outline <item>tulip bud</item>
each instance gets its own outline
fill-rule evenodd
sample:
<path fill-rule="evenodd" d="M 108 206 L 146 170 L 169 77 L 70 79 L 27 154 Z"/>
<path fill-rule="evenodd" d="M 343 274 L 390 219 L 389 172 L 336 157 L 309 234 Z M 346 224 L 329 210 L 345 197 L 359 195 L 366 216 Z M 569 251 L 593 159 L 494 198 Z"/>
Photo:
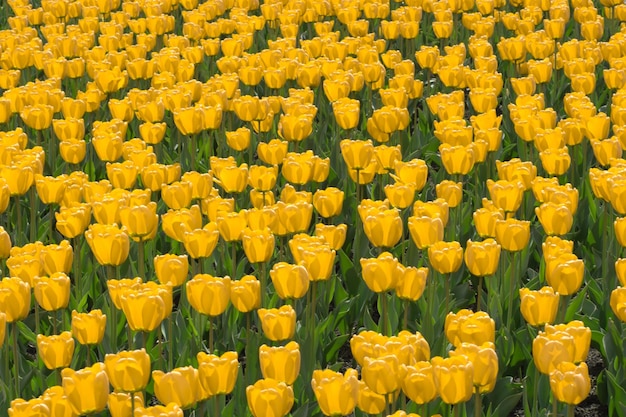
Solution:
<path fill-rule="evenodd" d="M 344 416 L 349 415 L 353 412 L 357 402 L 358 396 L 358 374 L 356 370 L 349 368 L 342 374 L 328 369 L 324 370 L 314 370 L 311 384 L 322 413 L 327 416 L 335 416 L 339 415 Z"/>
<path fill-rule="evenodd" d="M 287 340 L 292 338 L 295 332 L 296 314 L 295 310 L 289 305 L 285 305 L 277 309 L 264 309 L 262 308 L 258 310 L 259 319 L 260 319 L 264 335 L 270 340 L 275 341 Z"/>
<path fill-rule="evenodd" d="M 471 397 L 473 393 L 473 376 L 474 370 L 472 364 L 466 356 L 462 355 L 444 359 L 440 357 L 434 357 L 431 361 L 433 368 L 437 390 L 443 402 L 447 404 L 457 404 L 468 401 Z"/>
<path fill-rule="evenodd" d="M 207 354 L 201 351 L 197 355 L 199 376 L 199 380 L 202 387 L 210 396 L 229 394 L 233 391 L 235 383 L 237 379 L 239 364 L 237 359 L 238 357 L 236 352 L 229 351 L 224 353 L 221 357 L 211 354 Z"/>
<path fill-rule="evenodd" d="M 192 406 L 196 403 L 199 390 L 199 377 L 198 370 L 190 366 L 176 368 L 167 373 L 158 370 L 152 371 L 152 378 L 154 381 L 154 391 L 157 398 L 161 403 L 167 404 L 174 403 L 184 409 Z"/>
<path fill-rule="evenodd" d="M 296 342 L 292 341 L 285 346 L 273 347 L 269 347 L 263 344 L 259 349 L 259 357 L 261 369 L 264 378 L 270 378 L 284 382 L 288 385 L 292 385 L 299 374 L 300 368 L 300 353 L 299 346 Z"/>
<path fill-rule="evenodd" d="M 260 379 L 255 384 L 247 387 L 246 392 L 247 402 L 251 412 L 254 417 L 262 417 L 267 416 L 282 417 L 289 413 L 294 404 L 294 396 L 292 387 L 273 379 Z"/>

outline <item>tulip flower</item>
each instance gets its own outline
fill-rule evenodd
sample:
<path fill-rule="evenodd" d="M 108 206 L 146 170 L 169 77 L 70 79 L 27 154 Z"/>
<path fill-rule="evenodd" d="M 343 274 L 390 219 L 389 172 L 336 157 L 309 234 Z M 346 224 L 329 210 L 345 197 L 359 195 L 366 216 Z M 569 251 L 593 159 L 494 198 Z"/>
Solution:
<path fill-rule="evenodd" d="M 251 412 L 254 417 L 272 416 L 277 417 L 282 417 L 289 413 L 294 404 L 294 396 L 292 387 L 273 379 L 261 379 L 254 384 L 247 387 L 246 392 L 247 402 Z"/>
<path fill-rule="evenodd" d="M 128 235 L 115 225 L 110 225 L 92 224 L 85 233 L 85 237 L 95 257 L 100 265 L 104 265 L 119 266 L 127 259 L 130 245 Z"/>
<path fill-rule="evenodd" d="M 35 298 L 40 306 L 47 311 L 55 311 L 61 309 L 66 308 L 69 302 L 70 294 L 70 279 L 64 272 L 57 272 L 48 277 L 35 277 L 34 282 L 34 290 Z"/>
<path fill-rule="evenodd" d="M 428 268 L 423 267 L 419 268 L 411 267 L 405 267 L 396 284 L 395 289 L 396 296 L 401 299 L 407 301 L 417 301 L 422 295 L 428 278 Z"/>
<path fill-rule="evenodd" d="M 144 349 L 130 351 L 122 351 L 117 354 L 107 354 L 105 357 L 104 365 L 111 384 L 115 390 L 127 392 L 135 392 L 143 390 L 148 383 L 150 376 L 150 358 Z"/>
<path fill-rule="evenodd" d="M 126 228 L 129 237 L 136 241 L 142 242 L 152 238 L 155 236 L 158 223 L 158 216 L 156 212 L 157 206 L 155 202 L 151 202 L 147 205 L 138 205 L 130 207 L 124 207 L 120 209 L 120 217 L 122 225 Z"/>
<path fill-rule="evenodd" d="M 30 285 L 19 278 L 12 277 L 14 278 L 3 278 L 0 282 L 0 311 L 4 312 L 6 317 L 6 322 L 11 323 L 21 320 L 27 317 L 30 310 L 30 302 L 31 298 L 30 291 Z"/>
<path fill-rule="evenodd" d="M 445 333 L 448 339 L 455 347 L 459 347 L 463 343 L 472 343 L 476 345 L 482 345 L 483 343 L 490 342 L 494 343 L 495 339 L 495 323 L 486 312 L 478 312 L 474 313 L 467 309 L 463 309 L 456 314 L 452 313 L 448 313 L 445 320 Z"/>
<path fill-rule="evenodd" d="M 182 285 L 187 277 L 189 268 L 188 255 L 181 255 L 165 254 L 161 255 L 155 256 L 154 261 L 154 269 L 158 280 L 162 285 L 170 284 L 175 287 Z"/>
<path fill-rule="evenodd" d="M 259 142 L 257 146 L 257 151 L 259 158 L 265 163 L 271 165 L 281 165 L 287 153 L 288 147 L 288 142 L 277 139 L 274 139 L 267 143 L 263 142 Z"/>
<path fill-rule="evenodd" d="M 566 324 L 550 325 L 546 325 L 545 330 L 546 333 L 550 334 L 558 332 L 565 332 L 574 338 L 575 348 L 574 358 L 573 363 L 579 363 L 585 361 L 587 358 L 591 342 L 591 332 L 590 328 L 586 327 L 583 322 L 576 320 Z"/>
<path fill-rule="evenodd" d="M 496 221 L 495 237 L 497 242 L 506 250 L 512 252 L 522 251 L 528 244 L 530 237 L 530 222 L 526 221 L 509 218 L 509 219 Z"/>
<path fill-rule="evenodd" d="M 284 262 L 280 262 L 275 264 L 270 272 L 271 279 L 277 293 L 282 299 L 295 299 L 303 297 L 309 289 L 309 284 L 310 278 L 308 270 L 303 265 L 294 265 Z"/>
<path fill-rule="evenodd" d="M 157 399 L 162 403 L 167 404 L 174 403 L 184 409 L 193 406 L 197 400 L 197 393 L 199 390 L 199 375 L 198 370 L 190 366 L 172 369 L 174 370 L 166 373 L 156 370 L 152 372 L 152 378 L 154 381 L 154 389 Z"/>
<path fill-rule="evenodd" d="M 201 352 L 197 353 L 199 381 L 202 387 L 210 396 L 229 394 L 233 391 L 237 378 L 239 366 L 237 353 L 230 351 L 218 356 Z"/>
<path fill-rule="evenodd" d="M 380 395 L 386 395 L 395 391 L 399 388 L 400 382 L 398 377 L 399 367 L 398 358 L 394 355 L 387 355 L 382 357 L 374 358 L 366 357 L 362 371 L 362 378 L 369 388 Z"/>
<path fill-rule="evenodd" d="M 299 346 L 296 342 L 292 341 L 285 346 L 273 347 L 269 347 L 263 344 L 259 349 L 259 358 L 262 374 L 264 378 L 271 378 L 285 383 L 292 386 L 299 374 L 300 366 L 300 353 Z"/>
<path fill-rule="evenodd" d="M 491 199 L 496 207 L 502 210 L 506 213 L 515 213 L 521 204 L 524 190 L 524 184 L 518 181 L 514 181 L 500 180 L 496 182 L 488 179 L 487 184 Z"/>
<path fill-rule="evenodd" d="M 556 399 L 561 402 L 571 405 L 576 405 L 583 401 L 589 395 L 591 387 L 587 364 L 583 362 L 578 365 L 568 362 L 563 362 L 558 364 L 550 374 L 550 387 Z"/>
<path fill-rule="evenodd" d="M 573 224 L 573 215 L 566 205 L 547 202 L 536 208 L 535 207 L 535 212 L 544 229 L 545 233 L 548 235 L 563 235 L 569 232 Z"/>
<path fill-rule="evenodd" d="M 349 368 L 342 374 L 328 369 L 324 370 L 314 370 L 311 384 L 322 413 L 327 416 L 346 416 L 351 414 L 356 406 L 358 395 L 358 374 L 356 370 Z"/>
<path fill-rule="evenodd" d="M 96 413 L 104 410 L 107 404 L 107 400 L 109 392 L 109 380 L 103 363 L 97 363 L 92 366 L 76 371 L 67 367 L 61 371 L 63 391 L 76 415 L 83 415 Z"/>
<path fill-rule="evenodd" d="M 37 347 L 38 355 L 42 360 L 47 369 L 53 370 L 59 368 L 64 368 L 69 366 L 74 352 L 74 340 L 71 333 L 66 331 L 58 335 L 49 336 L 37 335 Z"/>
<path fill-rule="evenodd" d="M 295 332 L 296 316 L 295 310 L 289 305 L 285 305 L 277 309 L 266 309 L 262 308 L 258 310 L 259 319 L 260 319 L 264 335 L 270 340 L 275 341 L 287 340 L 292 338 Z"/>
<path fill-rule="evenodd" d="M 571 295 L 578 291 L 582 284 L 584 273 L 584 261 L 571 254 L 562 254 L 553 258 L 546 258 L 546 271 L 545 275 L 548 283 L 552 288 L 561 295 Z"/>
<path fill-rule="evenodd" d="M 56 245 L 55 244 L 47 245 L 41 250 L 41 263 L 45 273 L 51 275 L 58 272 L 69 273 L 72 265 L 73 257 L 73 249 L 67 240 L 63 240 L 60 244 Z"/>
<path fill-rule="evenodd" d="M 238 280 L 231 280 L 230 293 L 230 299 L 234 307 L 240 312 L 245 313 L 252 311 L 260 306 L 260 281 L 253 276 L 247 275 Z"/>
<path fill-rule="evenodd" d="M 444 403 L 449 404 L 457 404 L 468 401 L 471 397 L 473 393 L 473 376 L 474 370 L 472 364 L 466 356 L 461 355 L 444 359 L 440 357 L 434 357 L 431 361 L 433 368 L 435 382 L 439 395 Z"/>
<path fill-rule="evenodd" d="M 217 245 L 219 238 L 219 231 L 215 222 L 210 222 L 200 229 L 196 229 L 185 233 L 183 239 L 184 246 L 190 257 L 194 259 L 210 257 Z"/>
<path fill-rule="evenodd" d="M 535 365 L 540 372 L 548 375 L 555 369 L 557 365 L 563 362 L 573 362 L 575 354 L 575 345 L 574 338 L 567 333 L 563 332 L 557 332 L 551 333 L 539 332 L 538 336 L 533 340 L 532 349 L 533 358 Z"/>
<path fill-rule="evenodd" d="M 107 404 L 108 409 L 112 417 L 124 417 L 130 414 L 134 409 L 136 413 L 139 408 L 143 408 L 144 404 L 144 400 L 142 392 L 131 394 L 120 392 L 109 393 Z M 131 404 L 131 397 L 133 402 Z"/>
<path fill-rule="evenodd" d="M 611 292 L 610 301 L 610 305 L 613 312 L 620 321 L 626 322 L 626 287 L 618 287 Z"/>
<path fill-rule="evenodd" d="M 429 259 L 433 268 L 442 274 L 449 274 L 458 270 L 462 264 L 463 256 L 463 250 L 458 242 L 448 242 L 440 241 L 431 245 L 428 249 Z"/>
<path fill-rule="evenodd" d="M 188 301 L 195 310 L 202 314 L 210 316 L 217 316 L 223 313 L 227 308 L 230 298 L 230 289 L 231 279 L 228 277 L 214 277 L 208 274 L 200 274 L 195 276 L 192 280 L 188 281 L 186 285 L 187 295 Z"/>
<path fill-rule="evenodd" d="M 360 260 L 363 278 L 369 289 L 377 293 L 384 292 L 395 288 L 399 280 L 404 272 L 396 258 L 390 252 L 382 252 L 377 258 L 365 259 Z"/>
<path fill-rule="evenodd" d="M 91 311 L 88 313 L 79 313 L 74 310 L 72 311 L 71 322 L 71 333 L 81 345 L 94 345 L 99 343 L 103 340 L 106 324 L 106 315 L 102 314 L 101 310 L 96 309 Z"/>
<path fill-rule="evenodd" d="M 345 242 L 347 231 L 347 225 L 343 224 L 337 225 L 326 225 L 319 223 L 315 225 L 315 236 L 323 236 L 330 247 L 332 249 L 336 251 L 340 250 Z"/>
<path fill-rule="evenodd" d="M 480 346 L 468 343 L 462 343 L 461 346 L 450 352 L 451 357 L 462 355 L 467 357 L 472 364 L 474 369 L 473 376 L 473 382 L 476 392 L 483 394 L 491 392 L 495 387 L 498 371 L 498 357 L 495 350 L 495 344 L 488 342 Z"/>
<path fill-rule="evenodd" d="M 402 377 L 401 382 L 402 390 L 409 399 L 417 404 L 426 404 L 433 400 L 437 395 L 437 389 L 435 384 L 433 366 L 428 362 L 424 361 L 420 361 L 411 366 L 401 365 L 401 373 Z"/>
<path fill-rule="evenodd" d="M 437 217 L 431 217 L 423 216 L 419 217 L 415 216 L 411 216 L 408 220 L 409 231 L 413 241 L 419 249 L 426 249 L 433 244 L 443 240 L 444 230 L 444 225 L 441 218 Z"/>
<path fill-rule="evenodd" d="M 161 293 L 157 289 L 141 288 L 137 290 L 129 290 L 122 293 L 120 297 L 121 306 L 130 328 L 135 331 L 144 331 L 149 332 L 157 328 L 161 323 L 171 312 L 171 304 L 169 311 L 166 307 L 166 301 Z M 162 291 L 167 291 L 166 287 L 162 287 Z M 171 287 L 169 289 L 171 295 Z"/>
<path fill-rule="evenodd" d="M 373 246 L 391 248 L 395 246 L 402 236 L 403 228 L 399 212 L 397 209 L 381 211 L 377 213 L 372 213 L 365 218 L 363 222 L 363 227 L 366 235 Z"/>

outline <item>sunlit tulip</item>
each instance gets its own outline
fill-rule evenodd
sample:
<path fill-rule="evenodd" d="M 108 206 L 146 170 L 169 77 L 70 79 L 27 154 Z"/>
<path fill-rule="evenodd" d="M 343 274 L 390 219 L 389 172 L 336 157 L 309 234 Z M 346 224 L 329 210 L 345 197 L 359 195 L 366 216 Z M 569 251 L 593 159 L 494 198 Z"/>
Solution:
<path fill-rule="evenodd" d="M 70 368 L 66 368 L 61 371 L 63 391 L 69 402 L 74 412 L 78 415 L 85 415 L 99 412 L 105 409 L 109 392 L 109 380 L 103 363 L 97 363 L 92 366 L 84 368 L 77 371 Z"/>
<path fill-rule="evenodd" d="M 462 343 L 472 343 L 478 345 L 488 342 L 494 343 L 495 339 L 495 323 L 486 312 L 474 312 L 465 309 L 460 311 L 456 314 L 450 313 L 446 316 L 445 325 L 445 334 L 449 341 L 457 348 Z"/>
<path fill-rule="evenodd" d="M 130 245 L 128 235 L 123 231 L 114 225 L 91 224 L 85 233 L 85 237 L 95 257 L 100 265 L 104 265 L 119 266 L 127 259 Z"/>
<path fill-rule="evenodd" d="M 57 272 L 48 277 L 44 276 L 40 277 L 35 277 L 34 282 L 34 292 L 36 300 L 41 307 L 47 311 L 55 311 L 61 309 L 66 308 L 69 302 L 70 292 L 70 279 L 64 272 Z"/>
<path fill-rule="evenodd" d="M 558 309 L 559 299 L 558 293 L 555 293 L 552 287 L 544 287 L 538 291 L 532 291 L 527 288 L 520 289 L 520 308 L 522 315 L 529 325 L 536 326 L 540 326 L 546 324 L 554 323 Z"/>
<path fill-rule="evenodd" d="M 587 365 L 584 361 L 578 365 L 568 362 L 560 362 L 550 374 L 550 386 L 551 390 L 554 395 L 556 400 L 567 404 L 576 405 L 586 399 L 590 392 L 591 388 L 591 384 Z"/>
<path fill-rule="evenodd" d="M 230 351 L 224 353 L 220 356 L 200 352 L 197 354 L 199 378 L 200 383 L 205 391 L 211 396 L 229 394 L 233 391 L 237 378 L 237 374 L 239 367 L 237 352 Z"/>
<path fill-rule="evenodd" d="M 407 397 L 417 404 L 425 404 L 433 400 L 437 395 L 437 389 L 435 383 L 433 369 L 432 365 L 428 362 L 420 361 L 411 366 L 401 365 L 401 376 L 402 374 L 401 386 L 403 391 Z"/>
<path fill-rule="evenodd" d="M 556 367 L 559 363 L 566 362 L 573 362 L 575 354 L 575 345 L 574 338 L 566 332 L 552 332 L 554 333 L 539 332 L 538 336 L 533 340 L 532 349 L 533 358 L 535 365 L 539 371 L 544 374 L 550 374 Z"/>
<path fill-rule="evenodd" d="M 30 285 L 19 278 L 14 277 L 12 278 L 3 278 L 0 282 L 0 311 L 4 312 L 6 316 L 6 322 L 11 323 L 26 318 L 30 310 L 30 302 L 31 298 L 30 293 Z"/>
<path fill-rule="evenodd" d="M 404 271 L 401 267 L 399 261 L 388 252 L 383 252 L 376 258 L 364 259 L 363 257 L 360 261 L 363 278 L 369 289 L 377 293 L 384 292 L 395 288 Z"/>
<path fill-rule="evenodd" d="M 399 212 L 396 208 L 392 210 L 386 210 L 370 214 L 363 220 L 363 227 L 366 235 L 373 246 L 391 248 L 395 246 L 402 236 L 403 228 Z"/>
<path fill-rule="evenodd" d="M 234 307 L 240 312 L 245 313 L 252 311 L 260 306 L 260 300 L 261 296 L 260 291 L 260 281 L 253 276 L 247 275 L 238 280 L 231 280 L 230 291 L 230 299 Z"/>
<path fill-rule="evenodd" d="M 505 180 L 493 181 L 488 178 L 487 185 L 491 199 L 495 206 L 507 213 L 515 213 L 521 204 L 524 190 L 524 185 L 518 181 L 509 181 Z"/>
<path fill-rule="evenodd" d="M 267 143 L 263 142 L 259 142 L 257 146 L 257 151 L 259 158 L 265 163 L 271 165 L 281 165 L 287 153 L 288 147 L 288 142 L 277 139 L 273 139 Z"/>
<path fill-rule="evenodd" d="M 521 220 L 518 220 L 510 218 L 510 219 L 496 221 L 496 240 L 502 247 L 504 249 L 508 251 L 514 252 L 523 250 L 527 246 L 530 236 L 530 222 Z"/>
<path fill-rule="evenodd" d="M 186 250 L 190 257 L 194 259 L 210 257 L 217 245 L 220 236 L 219 231 L 215 222 L 211 222 L 200 229 L 195 229 L 189 232 L 184 233 L 183 242 Z"/>
<path fill-rule="evenodd" d="M 194 405 L 197 400 L 197 393 L 199 390 L 199 381 L 198 370 L 190 366 L 176 368 L 166 373 L 159 370 L 152 371 L 152 378 L 154 381 L 154 389 L 157 399 L 162 403 L 167 404 L 174 403 L 184 409 Z"/>
<path fill-rule="evenodd" d="M 326 225 L 319 223 L 315 225 L 315 236 L 323 236 L 326 240 L 331 249 L 337 251 L 341 249 L 346 239 L 347 231 L 347 225 L 343 224 L 337 225 Z"/>
<path fill-rule="evenodd" d="M 489 276 L 494 275 L 498 268 L 501 246 L 493 239 L 487 239 L 481 242 L 475 242 L 468 240 L 464 255 L 465 263 L 472 275 L 479 276 Z"/>
<path fill-rule="evenodd" d="M 262 374 L 264 378 L 271 378 L 285 383 L 292 386 L 299 374 L 301 357 L 300 353 L 299 346 L 296 342 L 292 341 L 285 346 L 273 347 L 269 347 L 263 344 L 259 349 L 259 358 Z"/>
<path fill-rule="evenodd" d="M 449 242 L 440 241 L 434 243 L 428 247 L 428 256 L 432 267 L 440 273 L 443 274 L 449 274 L 458 270 L 462 264 L 463 258 L 463 249 L 457 241 Z"/>
<path fill-rule="evenodd" d="M 72 311 L 71 322 L 71 331 L 73 338 L 74 336 L 79 343 L 85 345 L 94 345 L 100 343 L 102 340 L 104 335 L 106 324 L 106 315 L 102 314 L 101 310 L 96 309 L 91 311 L 88 313 L 79 313 L 74 310 Z"/>
<path fill-rule="evenodd" d="M 317 190 L 313 196 L 313 204 L 317 212 L 324 218 L 329 218 L 337 215 L 341 213 L 343 205 L 344 192 L 334 187 L 329 187 L 329 188 Z"/>
<path fill-rule="evenodd" d="M 433 368 L 434 378 L 438 393 L 444 403 L 449 404 L 456 404 L 468 401 L 471 397 L 473 393 L 473 376 L 474 370 L 472 364 L 466 356 L 461 355 L 444 359 L 440 357 L 434 357 L 431 361 Z"/>
<path fill-rule="evenodd" d="M 116 354 L 106 354 L 104 364 L 108 378 L 115 390 L 127 392 L 136 392 L 144 389 L 148 383 L 150 376 L 150 358 L 144 349 L 129 351 L 122 351 Z"/>
<path fill-rule="evenodd" d="M 42 360 L 47 368 L 51 370 L 59 368 L 64 368 L 69 366 L 74 352 L 74 340 L 71 333 L 68 330 L 58 335 L 47 336 L 37 335 L 37 349 L 38 355 Z"/>
<path fill-rule="evenodd" d="M 136 408 L 134 412 L 136 417 L 183 417 L 184 413 L 182 409 L 176 404 L 172 402 L 165 406 L 161 405 L 157 405 L 150 407 L 145 408 L 143 407 Z"/>
<path fill-rule="evenodd" d="M 161 284 L 170 284 L 175 287 L 183 284 L 187 277 L 189 268 L 188 255 L 183 255 L 166 254 L 162 255 L 154 256 L 154 266 L 155 274 Z"/>
<path fill-rule="evenodd" d="M 303 297 L 309 289 L 309 274 L 307 269 L 303 266 L 290 264 L 284 262 L 280 262 L 275 264 L 270 272 L 271 279 L 277 294 L 283 299 L 295 299 Z"/>
<path fill-rule="evenodd" d="M 356 406 L 358 395 L 358 374 L 356 370 L 349 368 L 342 374 L 329 369 L 323 370 L 314 370 L 311 384 L 322 413 L 327 416 L 346 416 L 351 414 L 354 410 Z"/>
<path fill-rule="evenodd" d="M 261 379 L 246 388 L 246 394 L 248 405 L 253 416 L 258 417 L 270 416 L 277 417 L 282 417 L 289 413 L 294 404 L 294 395 L 292 387 L 273 379 Z"/>
<path fill-rule="evenodd" d="M 398 358 L 394 355 L 387 355 L 375 358 L 366 357 L 362 370 L 362 378 L 369 388 L 378 394 L 385 395 L 395 391 L 400 387 L 400 382 L 398 377 L 399 367 Z"/>
<path fill-rule="evenodd" d="M 122 310 L 127 320 L 128 326 L 135 331 L 143 331 L 148 332 L 153 330 L 159 326 L 163 320 L 171 311 L 166 309 L 165 301 L 160 293 L 156 290 L 142 289 L 135 291 L 127 291 L 122 293 L 120 297 Z M 171 287 L 169 287 L 170 291 L 171 294 Z"/>
<path fill-rule="evenodd" d="M 626 287 L 618 287 L 611 292 L 610 301 L 610 305 L 613 312 L 620 321 L 626 322 Z"/>
<path fill-rule="evenodd" d="M 280 341 L 293 338 L 295 332 L 296 316 L 295 310 L 289 305 L 285 305 L 277 309 L 266 309 L 262 308 L 258 310 L 259 317 L 265 337 L 272 341 Z"/>
<path fill-rule="evenodd" d="M 408 218 L 408 225 L 410 234 L 415 245 L 420 249 L 425 249 L 437 242 L 443 240 L 444 232 L 444 225 L 441 218 L 437 217 L 418 216 L 412 216 Z"/>
<path fill-rule="evenodd" d="M 187 282 L 186 287 L 188 301 L 195 310 L 202 314 L 210 316 L 217 316 L 223 313 L 226 309 L 230 300 L 230 287 L 231 279 L 228 277 L 214 277 L 208 274 L 198 274 L 191 280 Z"/>
<path fill-rule="evenodd" d="M 129 415 L 133 409 L 136 410 L 144 407 L 144 400 L 142 392 L 130 394 L 122 392 L 109 393 L 107 405 L 109 411 L 112 417 L 123 417 Z M 134 403 L 133 405 L 131 402 L 131 396 Z"/>
<path fill-rule="evenodd" d="M 177 241 L 182 242 L 184 241 L 184 233 L 202 228 L 202 214 L 199 205 L 193 205 L 190 209 L 169 210 L 160 217 L 162 221 L 161 226 L 162 231 L 169 237 Z"/>
<path fill-rule="evenodd" d="M 567 333 L 574 338 L 575 348 L 574 363 L 579 363 L 586 360 L 589 352 L 591 341 L 591 329 L 585 326 L 583 322 L 578 320 L 576 320 L 565 324 L 560 324 L 553 326 L 547 324 L 545 329 L 546 333 L 564 332 Z"/>

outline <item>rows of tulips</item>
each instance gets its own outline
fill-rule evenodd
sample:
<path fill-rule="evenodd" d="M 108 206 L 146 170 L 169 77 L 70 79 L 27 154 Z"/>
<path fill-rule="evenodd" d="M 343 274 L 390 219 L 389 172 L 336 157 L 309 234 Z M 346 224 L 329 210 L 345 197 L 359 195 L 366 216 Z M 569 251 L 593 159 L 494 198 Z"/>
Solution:
<path fill-rule="evenodd" d="M 168 0 L 7 0 L 0 13 L 0 163 L 0 257 L 4 279 L 0 280 L 1 412 L 13 416 L 71 416 L 107 413 L 113 416 L 252 415 L 256 417 L 294 415 L 507 415 L 517 407 L 529 415 L 572 415 L 592 390 L 586 359 L 591 346 L 601 351 L 605 369 L 596 378 L 596 394 L 613 416 L 626 414 L 623 324 L 626 319 L 626 216 L 623 148 L 626 144 L 624 42 L 625 5 L 616 2 L 463 0 L 348 1 Z"/>

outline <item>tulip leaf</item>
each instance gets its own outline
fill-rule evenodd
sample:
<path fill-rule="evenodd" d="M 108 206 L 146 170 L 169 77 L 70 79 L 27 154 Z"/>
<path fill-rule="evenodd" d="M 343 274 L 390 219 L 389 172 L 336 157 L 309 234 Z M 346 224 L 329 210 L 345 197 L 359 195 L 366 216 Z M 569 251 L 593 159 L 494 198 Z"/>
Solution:
<path fill-rule="evenodd" d="M 608 404 L 608 391 L 607 382 L 608 384 L 606 373 L 607 375 L 607 370 L 603 369 L 599 374 L 596 380 L 596 394 L 602 404 Z"/>
<path fill-rule="evenodd" d="M 518 383 L 514 383 L 512 377 L 509 376 L 498 380 L 494 389 L 491 393 L 487 395 L 486 402 L 489 404 L 497 405 L 491 415 L 498 417 L 506 417 L 518 406 L 523 394 L 522 386 Z"/>
<path fill-rule="evenodd" d="M 579 311 L 584 300 L 586 299 L 587 287 L 585 287 L 577 294 L 571 299 L 568 305 L 565 317 L 565 324 L 573 320 L 575 314 Z"/>
<path fill-rule="evenodd" d="M 36 341 L 37 337 L 33 330 L 26 325 L 23 321 L 18 321 L 17 324 L 19 329 L 19 333 L 29 342 L 32 344 L 36 345 Z"/>
<path fill-rule="evenodd" d="M 618 381 L 614 375 L 610 372 L 605 372 L 608 380 L 608 384 L 607 384 L 610 401 L 609 402 L 609 415 L 613 415 L 613 411 L 620 417 L 626 416 L 626 391 L 623 387 L 623 384 Z"/>
<path fill-rule="evenodd" d="M 341 359 L 337 357 L 339 351 L 346 343 L 349 339 L 351 335 L 340 335 L 342 336 L 337 336 L 332 340 L 331 344 L 326 346 L 324 350 L 324 356 L 326 363 L 334 363 Z"/>

